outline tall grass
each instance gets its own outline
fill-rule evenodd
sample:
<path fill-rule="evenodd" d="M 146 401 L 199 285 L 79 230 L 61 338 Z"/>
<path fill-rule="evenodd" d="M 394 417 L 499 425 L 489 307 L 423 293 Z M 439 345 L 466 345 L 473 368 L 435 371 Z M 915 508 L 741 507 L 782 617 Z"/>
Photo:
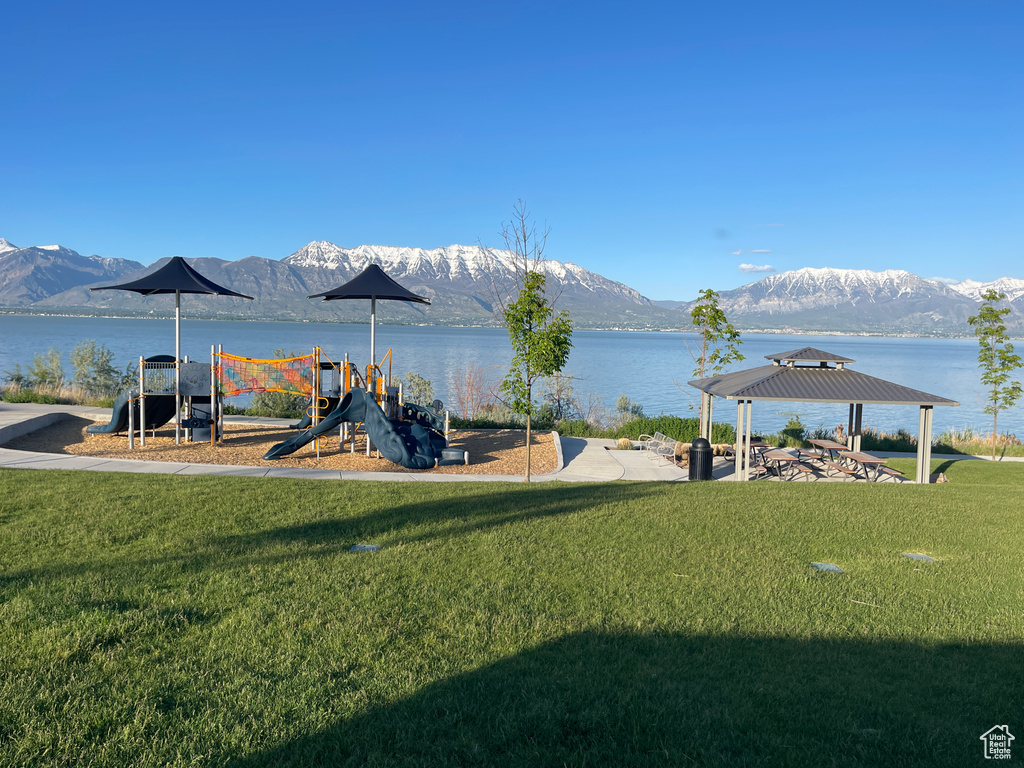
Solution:
<path fill-rule="evenodd" d="M 106 395 L 100 395 L 80 387 L 65 382 L 60 384 L 42 384 L 31 388 L 15 383 L 9 384 L 0 389 L 0 400 L 12 403 L 25 403 L 79 405 L 102 407 L 111 407 L 113 403 L 113 397 Z"/>

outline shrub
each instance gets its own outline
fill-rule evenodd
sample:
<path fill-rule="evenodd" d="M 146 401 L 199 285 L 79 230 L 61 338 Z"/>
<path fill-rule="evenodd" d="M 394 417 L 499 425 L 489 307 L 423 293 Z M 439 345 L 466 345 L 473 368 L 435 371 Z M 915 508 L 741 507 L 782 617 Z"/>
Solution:
<path fill-rule="evenodd" d="M 16 403 L 55 404 L 61 403 L 60 399 L 53 395 L 39 392 L 31 389 L 25 389 L 14 387 L 4 390 L 2 398 L 3 402 Z"/>
<path fill-rule="evenodd" d="M 624 437 L 618 440 L 617 445 L 618 450 L 634 450 L 634 446 L 632 441 L 628 438 Z"/>
<path fill-rule="evenodd" d="M 431 381 L 424 378 L 417 373 L 409 371 L 402 380 L 403 396 L 404 401 L 410 403 L 418 404 L 426 407 L 430 407 L 435 398 L 433 386 Z"/>
<path fill-rule="evenodd" d="M 117 388 L 121 375 L 112 363 L 114 354 L 103 344 L 98 345 L 94 340 L 84 340 L 75 345 L 70 354 L 70 360 L 74 370 L 72 380 L 75 385 L 86 392 L 96 395 L 109 395 Z"/>
<path fill-rule="evenodd" d="M 799 414 L 791 414 L 781 433 L 777 436 L 778 442 L 782 447 L 793 448 L 798 448 L 805 447 L 805 441 L 807 437 L 807 429 L 800 419 Z"/>
<path fill-rule="evenodd" d="M 304 414 L 309 401 L 306 397 L 289 393 L 277 392 L 259 392 L 253 396 L 250 407 L 245 411 L 249 415 L 261 417 L 284 418 L 300 418 Z"/>
<path fill-rule="evenodd" d="M 62 361 L 62 352 L 52 347 L 45 355 L 38 351 L 34 353 L 33 362 L 26 372 L 25 383 L 34 388 L 49 386 L 50 387 L 61 387 L 64 381 L 64 371 Z"/>

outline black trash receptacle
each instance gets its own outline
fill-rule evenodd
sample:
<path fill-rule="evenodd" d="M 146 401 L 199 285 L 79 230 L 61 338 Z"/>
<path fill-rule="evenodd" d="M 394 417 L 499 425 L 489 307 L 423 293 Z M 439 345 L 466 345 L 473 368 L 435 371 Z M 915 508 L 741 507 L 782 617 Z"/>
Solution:
<path fill-rule="evenodd" d="M 691 445 L 688 452 L 689 464 L 689 480 L 712 480 L 713 452 L 709 441 L 703 438 L 697 438 Z"/>

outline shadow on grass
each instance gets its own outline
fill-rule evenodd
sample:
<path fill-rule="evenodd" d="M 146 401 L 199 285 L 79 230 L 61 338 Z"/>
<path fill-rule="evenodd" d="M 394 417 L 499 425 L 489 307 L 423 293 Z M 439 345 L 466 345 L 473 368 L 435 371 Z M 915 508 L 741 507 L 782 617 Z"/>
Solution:
<path fill-rule="evenodd" d="M 606 505 L 630 504 L 649 496 L 663 496 L 665 490 L 650 484 L 619 484 L 602 487 L 599 493 L 587 485 L 546 483 L 527 487 L 517 486 L 513 494 L 493 484 L 481 484 L 488 490 L 455 496 L 441 494 L 431 498 L 405 499 L 394 507 L 383 493 L 376 508 L 348 516 L 339 516 L 221 536 L 199 534 L 175 548 L 188 550 L 155 558 L 120 557 L 115 561 L 46 565 L 0 575 L 0 585 L 95 572 L 114 571 L 170 565 L 191 572 L 211 571 L 294 560 L 301 557 L 326 557 L 348 551 L 354 543 L 372 543 L 388 546 L 436 540 L 447 541 L 501 526 L 571 514 Z"/>
<path fill-rule="evenodd" d="M 318 732 L 282 744 L 273 750 L 228 763 L 235 768 L 276 765 L 616 765 L 967 765 L 983 759 L 980 735 L 997 723 L 1011 721 L 1019 713 L 1018 692 L 1023 681 L 1020 646 L 946 645 L 927 647 L 911 643 L 660 635 L 636 636 L 584 632 L 554 641 L 497 663 L 423 688 L 406 699 L 376 706 Z"/>

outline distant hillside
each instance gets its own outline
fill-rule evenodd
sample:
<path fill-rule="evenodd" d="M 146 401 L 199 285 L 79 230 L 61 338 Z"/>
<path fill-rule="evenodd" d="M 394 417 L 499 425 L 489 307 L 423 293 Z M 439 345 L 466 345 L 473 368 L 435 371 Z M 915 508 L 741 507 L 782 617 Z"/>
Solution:
<path fill-rule="evenodd" d="M 882 271 L 804 268 L 771 276 L 734 290 L 720 292 L 720 306 L 737 329 L 764 329 L 815 332 L 877 333 L 933 335 L 958 335 L 972 333 L 966 319 L 977 312 L 980 296 L 989 286 L 1015 287 L 1018 282 L 1021 290 L 1014 292 L 1013 311 L 1007 325 L 1024 329 L 1024 282 L 1006 278 L 987 285 L 968 281 L 951 287 L 901 270 Z M 658 302 L 661 306 L 688 313 L 695 302 Z"/>
<path fill-rule="evenodd" d="M 253 257 L 232 261 L 210 258 L 189 260 L 202 274 L 234 290 L 255 297 L 255 301 L 207 296 L 188 296 L 188 313 L 194 317 L 255 318 L 319 321 L 365 322 L 367 302 L 324 302 L 306 297 L 338 286 L 374 263 L 410 290 L 430 298 L 431 306 L 381 301 L 377 315 L 385 322 L 442 325 L 494 325 L 492 284 L 509 283 L 513 265 L 508 252 L 458 245 L 434 249 L 364 245 L 349 249 L 324 241 L 314 241 L 281 260 Z M 969 280 L 951 286 L 899 270 L 875 271 L 808 268 L 776 274 L 734 290 L 720 292 L 722 308 L 737 328 L 748 330 L 936 335 L 971 335 L 967 318 L 977 311 L 981 295 L 990 288 L 1006 293 L 1013 311 L 1006 324 L 1017 333 L 1024 329 L 1024 280 L 1005 277 L 987 284 Z M 136 261 L 83 256 L 59 245 L 19 248 L 0 238 L 0 307 L 14 307 L 21 311 L 137 315 L 172 314 L 172 296 L 145 297 L 118 291 L 91 292 L 88 288 L 134 278 L 157 268 L 163 261 L 145 268 Z M 612 329 L 689 329 L 692 301 L 651 301 L 632 288 L 571 263 L 547 260 L 542 265 L 559 308 L 570 310 L 577 328 Z"/>
<path fill-rule="evenodd" d="M 16 307 L 29 305 L 82 284 L 117 279 L 126 274 L 141 269 L 142 265 L 138 262 L 121 259 L 108 259 L 97 256 L 85 257 L 72 250 L 57 245 L 19 248 L 0 238 L 0 306 Z"/>
<path fill-rule="evenodd" d="M 380 302 L 377 315 L 384 321 L 418 324 L 459 325 L 496 325 L 492 309 L 492 276 L 499 284 L 509 280 L 511 267 L 510 253 L 471 246 L 453 246 L 431 250 L 385 246 L 362 246 L 349 250 L 321 240 L 313 242 L 280 261 L 254 257 L 232 262 L 210 258 L 189 260 L 203 275 L 232 289 L 255 297 L 255 301 L 205 296 L 189 296 L 190 314 L 203 316 L 365 322 L 368 309 L 365 302 L 326 302 L 310 300 L 306 296 L 333 288 L 349 280 L 373 261 L 407 288 L 431 299 L 431 306 L 398 302 Z M 542 263 L 559 308 L 569 310 L 579 328 L 661 329 L 678 327 L 681 319 L 678 313 L 658 306 L 633 289 L 575 265 L 551 260 Z M 126 292 L 89 292 L 97 282 L 91 280 L 30 302 L 33 309 L 67 310 L 89 313 L 149 314 L 169 312 L 174 300 L 168 297 L 144 297 Z M 141 275 L 159 266 L 160 262 L 137 273 Z"/>

